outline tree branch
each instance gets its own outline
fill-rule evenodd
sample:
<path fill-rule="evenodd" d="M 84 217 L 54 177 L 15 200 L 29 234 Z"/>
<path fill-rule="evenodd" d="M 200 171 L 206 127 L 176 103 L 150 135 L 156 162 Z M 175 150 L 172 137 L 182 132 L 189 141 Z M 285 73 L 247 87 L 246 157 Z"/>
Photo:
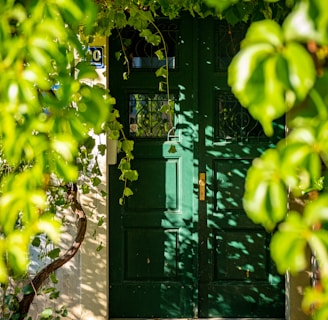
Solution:
<path fill-rule="evenodd" d="M 86 215 L 80 203 L 77 199 L 77 188 L 76 184 L 72 184 L 72 188 L 68 188 L 68 196 L 72 210 L 77 216 L 78 221 L 77 226 L 78 230 L 74 241 L 70 248 L 67 250 L 63 256 L 61 256 L 45 267 L 38 273 L 34 277 L 31 284 L 35 290 L 34 289 L 31 293 L 25 294 L 19 304 L 19 307 L 17 312 L 18 320 L 24 320 L 29 310 L 30 306 L 33 301 L 35 294 L 49 276 L 52 273 L 61 267 L 66 263 L 73 258 L 78 251 L 84 239 L 85 233 L 86 233 L 87 223 Z"/>

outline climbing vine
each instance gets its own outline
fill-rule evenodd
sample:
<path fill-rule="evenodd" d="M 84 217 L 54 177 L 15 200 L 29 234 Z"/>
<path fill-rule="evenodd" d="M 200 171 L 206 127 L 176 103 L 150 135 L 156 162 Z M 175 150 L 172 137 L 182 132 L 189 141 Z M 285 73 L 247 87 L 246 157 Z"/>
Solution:
<path fill-rule="evenodd" d="M 261 123 L 265 133 L 269 136 L 274 134 L 272 121 L 286 115 L 289 133 L 285 139 L 278 143 L 276 148 L 267 150 L 261 157 L 255 160 L 247 175 L 244 199 L 244 207 L 247 214 L 255 223 L 261 224 L 270 232 L 277 229 L 271 243 L 271 253 L 280 273 L 290 272 L 294 274 L 310 267 L 306 248 L 310 247 L 315 269 L 315 279 L 305 292 L 302 307 L 313 319 L 328 319 L 328 269 L 328 235 L 325 227 L 327 223 L 327 155 L 327 95 L 325 89 L 327 85 L 328 2 L 317 0 L 290 0 L 244 1 L 240 0 L 164 1 L 157 2 L 143 1 L 128 2 L 120 1 L 101 3 L 104 22 L 111 16 L 111 22 L 109 26 L 99 22 L 98 29 L 110 36 L 112 29 L 131 26 L 150 37 L 145 31 L 160 13 L 172 19 L 178 17 L 181 11 L 189 11 L 192 15 L 204 17 L 209 15 L 224 19 L 232 25 L 240 21 L 250 21 L 250 27 L 238 53 L 229 67 L 229 84 L 234 94 L 255 119 Z M 293 207 L 293 202 L 299 204 L 298 209 Z"/>
<path fill-rule="evenodd" d="M 184 11 L 199 17 L 215 16 L 233 25 L 240 21 L 248 21 L 252 24 L 242 44 L 241 52 L 234 59 L 229 69 L 229 84 L 238 99 L 262 125 L 268 135 L 272 134 L 272 120 L 288 113 L 291 134 L 274 149 L 269 150 L 256 160 L 248 173 L 244 201 L 246 212 L 254 222 L 263 224 L 268 230 L 279 229 L 272 239 L 271 252 L 280 272 L 298 272 L 306 268 L 305 246 L 309 246 L 318 263 L 320 276 L 319 284 L 307 289 L 302 308 L 316 319 L 326 319 L 328 312 L 327 232 L 324 227 L 327 220 L 327 197 L 325 180 L 327 163 L 327 96 L 325 88 L 328 82 L 326 66 L 328 39 L 328 2 L 317 0 L 158 0 L 95 0 L 96 5 L 88 0 L 77 1 L 14 1 L 0 0 L 0 111 L 0 281 L 6 290 L 8 278 L 25 275 L 29 261 L 29 244 L 42 232 L 55 242 L 59 239 L 60 222 L 56 218 L 56 207 L 68 205 L 63 199 L 68 195 L 67 185 L 78 180 L 79 173 L 83 172 L 89 177 L 92 185 L 99 183 L 97 166 L 90 166 L 89 158 L 96 143 L 88 135 L 93 130 L 95 134 L 108 133 L 110 139 L 118 139 L 118 150 L 125 153 L 119 165 L 124 186 L 121 202 L 133 193 L 127 183 L 138 178 L 137 172 L 131 168 L 133 141 L 127 140 L 115 106 L 115 100 L 105 88 L 89 85 L 82 80 L 96 78 L 96 73 L 86 59 L 85 47 L 81 41 L 95 34 L 109 36 L 115 31 L 132 26 L 148 42 L 156 45 L 163 41 L 163 50 L 157 51 L 158 60 L 165 60 L 165 65 L 156 71 L 161 89 L 167 94 L 167 111 L 173 110 L 169 81 L 168 55 L 163 38 L 155 23 L 159 16 L 175 19 Z M 287 210 L 287 190 L 302 202 L 303 212 Z M 10 295 L 4 295 L 8 308 L 1 309 L 2 317 L 9 317 L 18 302 Z M 123 75 L 126 79 L 131 72 L 122 37 L 122 53 L 128 70 Z M 75 57 L 76 51 L 82 59 L 76 64 Z M 104 145 L 99 145 L 98 152 L 105 153 Z M 82 189 L 88 193 L 89 187 L 83 184 Z M 50 205 L 50 199 L 54 200 L 55 206 Z M 58 184 L 52 185 L 54 177 Z M 53 199 L 48 196 L 54 191 Z"/>
<path fill-rule="evenodd" d="M 327 142 L 328 110 L 326 89 L 328 81 L 327 63 L 328 59 L 327 49 L 328 43 L 328 3 L 317 0 L 312 1 L 302 0 L 296 3 L 294 8 L 281 25 L 271 19 L 252 23 L 241 45 L 241 50 L 234 58 L 229 68 L 229 83 L 234 93 L 244 107 L 248 109 L 254 118 L 260 121 L 267 135 L 273 135 L 272 121 L 284 115 L 287 116 L 288 135 L 278 143 L 276 148 L 265 151 L 261 157 L 255 160 L 247 175 L 244 199 L 244 207 L 248 216 L 256 223 L 261 224 L 270 232 L 277 228 L 271 242 L 270 251 L 280 273 L 289 272 L 293 274 L 306 270 L 312 271 L 308 287 L 305 291 L 302 306 L 304 311 L 314 319 L 327 320 L 328 312 L 327 304 L 328 298 L 328 251 L 327 210 L 328 206 L 327 183 Z M 307 248 L 311 250 L 311 261 L 308 255 Z"/>

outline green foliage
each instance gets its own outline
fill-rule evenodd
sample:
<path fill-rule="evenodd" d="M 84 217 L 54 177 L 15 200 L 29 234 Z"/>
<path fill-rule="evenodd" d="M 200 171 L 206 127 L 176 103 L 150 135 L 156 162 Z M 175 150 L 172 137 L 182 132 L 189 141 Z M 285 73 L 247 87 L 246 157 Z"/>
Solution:
<path fill-rule="evenodd" d="M 272 121 L 280 117 L 288 111 L 298 102 L 304 99 L 314 84 L 316 74 L 313 60 L 302 45 L 291 40 L 287 41 L 282 28 L 275 21 L 269 20 L 265 20 L 252 24 L 247 32 L 246 37 L 241 44 L 241 50 L 234 59 L 229 68 L 229 85 L 231 85 L 233 92 L 244 107 L 248 108 L 251 115 L 256 119 L 260 121 L 267 135 L 273 135 Z"/>
<path fill-rule="evenodd" d="M 80 172 L 88 176 L 93 185 L 99 185 L 99 169 L 91 153 L 96 144 L 89 132 L 100 133 L 106 131 L 110 139 L 118 140 L 118 151 L 125 153 L 119 164 L 124 187 L 120 203 L 133 194 L 127 183 L 138 179 L 138 173 L 131 167 L 133 142 L 126 139 L 122 125 L 118 122 L 119 112 L 113 108 L 115 100 L 105 89 L 96 86 L 90 87 L 84 80 L 96 78 L 95 70 L 89 65 L 82 41 L 87 39 L 93 27 L 98 34 L 108 35 L 127 26 L 133 27 L 150 43 L 157 45 L 164 40 L 153 22 L 160 14 L 175 19 L 183 10 L 202 17 L 213 15 L 230 22 L 266 20 L 251 24 L 241 49 L 229 68 L 229 82 L 235 95 L 257 120 L 261 122 L 266 133 L 273 135 L 272 121 L 288 113 L 288 124 L 292 131 L 274 150 L 267 150 L 254 164 L 248 173 L 244 201 L 246 212 L 253 221 L 261 224 L 270 231 L 278 227 L 271 244 L 271 252 L 280 272 L 298 272 L 306 267 L 305 247 L 310 247 L 317 257 L 322 273 L 322 290 L 308 289 L 303 302 L 304 311 L 313 312 L 314 319 L 327 319 L 327 253 L 328 238 L 326 229 L 313 228 L 327 221 L 327 189 L 324 177 L 328 159 L 327 151 L 328 119 L 326 86 L 328 81 L 325 65 L 327 56 L 328 28 L 328 2 L 319 0 L 248 0 L 158 0 L 97 0 L 98 10 L 91 0 L 43 1 L 0 1 L 0 111 L 0 282 L 5 292 L 8 276 L 25 274 L 28 263 L 28 247 L 33 239 L 33 246 L 40 247 L 39 233 L 45 233 L 54 241 L 58 241 L 60 224 L 55 217 L 57 206 L 66 206 L 64 185 L 68 182 L 76 181 Z M 156 71 L 156 75 L 160 78 L 160 90 L 166 92 L 168 104 L 163 107 L 170 113 L 175 105 L 170 98 L 169 71 L 167 66 Z M 304 212 L 287 211 L 287 189 L 295 197 L 304 197 Z M 18 306 L 17 293 L 4 295 L 7 316 Z M 68 314 L 64 308 L 57 311 L 46 309 L 42 315 L 42 319 L 57 319 Z M 127 70 L 122 76 L 127 79 L 130 72 L 125 50 L 129 44 L 122 38 L 122 50 L 116 57 L 123 56 Z M 159 60 L 167 57 L 164 42 L 164 47 L 155 52 Z M 54 259 L 59 253 L 57 248 L 47 254 Z M 317 199 L 306 197 L 311 191 L 319 195 Z M 100 145 L 97 150 L 103 155 L 106 146 Z M 58 294 L 56 290 L 48 289 L 54 299 Z M 90 187 L 83 183 L 83 192 L 90 192 Z M 279 24 L 286 15 L 292 9 L 284 22 Z M 30 285 L 23 290 L 32 290 Z M 101 243 L 96 250 L 103 249 Z"/>
<path fill-rule="evenodd" d="M 94 70 L 86 61 L 76 60 L 76 52 L 81 58 L 85 56 L 84 46 L 80 41 L 78 35 L 80 31 L 87 33 L 91 31 L 97 13 L 96 6 L 90 1 L 69 1 L 30 1 L 23 3 L 16 1 L 2 1 L 0 15 L 0 109 L 2 115 L 0 119 L 0 251 L 0 282 L 5 283 L 9 275 L 21 275 L 25 273 L 29 262 L 28 253 L 29 244 L 36 234 L 45 233 L 55 242 L 59 239 L 60 222 L 56 220 L 53 208 L 49 203 L 50 198 L 58 203 L 58 197 L 52 197 L 50 188 L 59 190 L 60 185 L 70 181 L 76 181 L 80 167 L 76 164 L 79 155 L 79 148 L 88 138 L 88 134 L 92 129 L 96 134 L 104 131 L 104 124 L 111 114 L 115 113 L 109 93 L 101 87 L 91 87 L 82 80 L 86 78 L 93 79 L 96 75 Z M 50 186 L 54 180 L 60 181 L 56 186 Z M 83 19 L 83 26 L 79 25 Z"/>
<path fill-rule="evenodd" d="M 304 311 L 316 319 L 323 320 L 327 318 L 328 285 L 328 230 L 326 229 L 328 216 L 327 172 L 328 160 L 327 150 L 328 120 L 328 97 L 326 88 L 328 83 L 327 54 L 328 36 L 327 32 L 328 12 L 328 2 L 299 0 L 281 26 L 274 21 L 266 20 L 251 24 L 239 52 L 233 60 L 229 68 L 229 83 L 238 99 L 262 125 L 267 135 L 273 135 L 272 121 L 287 114 L 288 136 L 278 143 L 275 149 L 268 149 L 260 158 L 255 159 L 247 175 L 244 199 L 244 205 L 247 215 L 256 223 L 260 223 L 269 231 L 277 230 L 273 236 L 270 248 L 272 257 L 281 273 L 288 271 L 296 273 L 309 268 L 308 247 L 317 260 L 320 274 L 319 286 L 306 289 L 302 306 Z M 298 203 L 298 209 L 288 209 L 287 190 L 291 198 Z"/>

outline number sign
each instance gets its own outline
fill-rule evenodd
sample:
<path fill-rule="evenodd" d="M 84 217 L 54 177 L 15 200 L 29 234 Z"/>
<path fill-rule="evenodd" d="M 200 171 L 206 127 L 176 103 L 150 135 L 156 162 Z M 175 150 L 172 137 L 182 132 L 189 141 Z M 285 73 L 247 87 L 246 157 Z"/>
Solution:
<path fill-rule="evenodd" d="M 89 47 L 88 49 L 89 53 L 91 56 L 91 64 L 95 65 L 97 69 L 98 68 L 104 68 L 104 47 L 102 46 L 96 46 L 92 47 Z"/>

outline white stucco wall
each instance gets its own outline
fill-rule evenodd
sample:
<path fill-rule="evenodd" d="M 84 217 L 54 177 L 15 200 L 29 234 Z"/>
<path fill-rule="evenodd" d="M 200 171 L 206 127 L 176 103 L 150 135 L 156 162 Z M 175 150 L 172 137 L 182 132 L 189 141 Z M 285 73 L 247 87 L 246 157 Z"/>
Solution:
<path fill-rule="evenodd" d="M 101 171 L 101 184 L 87 195 L 80 195 L 80 201 L 87 216 L 87 231 L 84 242 L 75 257 L 56 272 L 56 276 L 58 280 L 56 287 L 60 292 L 60 298 L 53 300 L 46 299 L 44 296 L 36 296 L 31 307 L 29 315 L 35 320 L 39 319 L 38 314 L 43 311 L 45 307 L 50 307 L 57 310 L 65 306 L 68 312 L 68 316 L 64 319 L 77 320 L 102 320 L 107 319 L 108 311 L 108 271 L 107 264 L 108 260 L 107 237 L 107 198 L 101 195 L 101 190 L 107 192 L 107 188 L 106 155 L 102 156 L 98 154 L 97 158 Z M 67 220 L 63 226 L 62 241 L 63 245 L 62 252 L 72 244 L 76 233 L 75 218 L 71 213 L 64 214 Z M 97 69 L 99 77 L 93 83 L 100 83 L 107 88 L 106 71 L 106 67 Z M 96 38 L 93 46 L 104 46 L 104 51 L 106 54 L 106 38 Z M 104 135 L 96 137 L 99 143 L 106 144 L 106 137 Z M 101 216 L 104 221 L 102 225 L 98 227 L 98 220 Z M 101 243 L 102 249 L 97 251 L 97 249 Z M 105 66 L 107 65 L 105 56 Z"/>

